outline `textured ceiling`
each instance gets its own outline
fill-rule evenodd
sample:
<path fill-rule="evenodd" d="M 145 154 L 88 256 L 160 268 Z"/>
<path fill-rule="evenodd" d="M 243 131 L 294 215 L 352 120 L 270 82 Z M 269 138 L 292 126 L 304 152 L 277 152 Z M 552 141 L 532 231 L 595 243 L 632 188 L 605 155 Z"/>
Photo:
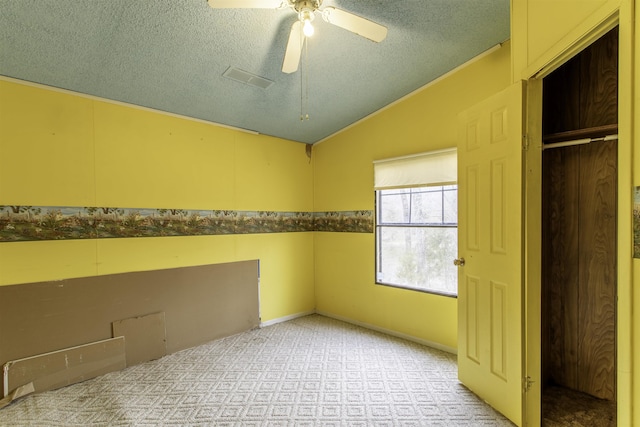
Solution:
<path fill-rule="evenodd" d="M 379 44 L 318 19 L 314 20 L 315 34 L 309 41 L 306 66 L 291 74 L 282 73 L 281 68 L 290 28 L 297 16 L 289 9 L 211 9 L 204 0 L 0 0 L 0 75 L 43 84 L 307 143 L 317 142 L 417 89 L 509 37 L 509 0 L 324 0 L 322 7 L 333 6 L 354 13 L 388 27 L 388 37 Z M 270 87 L 263 89 L 225 78 L 223 74 L 231 66 L 273 81 Z M 301 112 L 309 114 L 309 120 L 300 120 Z"/>

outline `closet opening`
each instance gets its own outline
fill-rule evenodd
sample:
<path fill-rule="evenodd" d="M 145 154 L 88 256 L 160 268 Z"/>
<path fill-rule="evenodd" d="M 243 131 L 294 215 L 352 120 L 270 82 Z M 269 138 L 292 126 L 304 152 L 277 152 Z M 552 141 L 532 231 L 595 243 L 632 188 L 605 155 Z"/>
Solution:
<path fill-rule="evenodd" d="M 616 426 L 616 360 L 617 222 L 618 33 L 617 26 L 543 79 L 542 227 L 542 285 L 541 289 L 542 387 L 542 417 L 544 426 L 567 425 Z"/>

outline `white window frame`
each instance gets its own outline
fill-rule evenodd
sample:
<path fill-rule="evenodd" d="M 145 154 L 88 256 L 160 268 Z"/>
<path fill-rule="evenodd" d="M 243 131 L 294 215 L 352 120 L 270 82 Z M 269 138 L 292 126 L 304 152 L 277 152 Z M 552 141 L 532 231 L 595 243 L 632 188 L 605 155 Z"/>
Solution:
<path fill-rule="evenodd" d="M 427 187 L 436 187 L 433 191 L 440 191 L 443 198 L 446 191 L 456 191 L 457 199 L 457 157 L 456 148 L 382 160 L 374 161 L 374 184 L 376 205 L 375 214 L 375 280 L 377 284 L 448 296 L 457 297 L 457 285 L 455 292 L 450 292 L 439 287 L 425 287 L 409 283 L 395 283 L 382 277 L 382 243 L 381 236 L 385 230 L 398 229 L 434 229 L 455 228 L 456 232 L 453 244 L 457 246 L 457 216 L 455 222 L 445 220 L 413 221 L 409 212 L 409 218 L 399 222 L 386 222 L 382 219 L 383 197 L 392 196 L 398 190 L 412 202 L 414 195 L 428 193 Z M 452 260 L 457 256 L 452 256 L 451 263 L 451 273 L 457 278 Z M 449 268 L 441 264 L 443 269 Z M 441 209 L 444 213 L 444 204 Z"/>

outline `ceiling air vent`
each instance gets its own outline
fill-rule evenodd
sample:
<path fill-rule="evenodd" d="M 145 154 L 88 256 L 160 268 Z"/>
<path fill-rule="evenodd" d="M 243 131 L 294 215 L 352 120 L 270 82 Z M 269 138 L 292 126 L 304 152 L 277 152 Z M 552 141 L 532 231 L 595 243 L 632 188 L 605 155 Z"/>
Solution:
<path fill-rule="evenodd" d="M 257 87 L 262 89 L 266 89 L 271 86 L 274 82 L 265 78 L 261 77 L 239 69 L 233 67 L 229 67 L 223 74 L 224 77 L 246 84 Z"/>

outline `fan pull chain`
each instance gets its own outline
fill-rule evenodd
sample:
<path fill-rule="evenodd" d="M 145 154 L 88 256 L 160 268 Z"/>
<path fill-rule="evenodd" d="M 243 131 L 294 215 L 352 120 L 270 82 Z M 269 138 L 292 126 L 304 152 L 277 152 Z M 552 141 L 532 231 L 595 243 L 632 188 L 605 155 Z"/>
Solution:
<path fill-rule="evenodd" d="M 304 56 L 302 56 L 302 58 L 300 66 L 300 99 L 300 121 L 304 121 L 304 117 L 303 113 L 304 111 L 303 100 L 303 76 L 305 64 Z M 301 49 L 303 49 L 306 40 L 305 39 L 303 35 L 301 39 L 302 40 L 302 44 Z"/>
<path fill-rule="evenodd" d="M 300 121 L 309 120 L 308 107 L 308 85 L 309 75 L 308 66 L 309 68 L 308 59 L 308 42 L 306 36 L 302 35 L 303 50 L 303 55 L 301 71 L 300 75 L 301 95 L 301 108 Z"/>
<path fill-rule="evenodd" d="M 305 61 L 306 65 L 305 70 L 305 81 L 306 79 L 305 86 L 305 120 L 309 120 L 308 108 L 309 90 L 309 72 L 310 66 L 308 56 L 308 49 L 309 44 L 305 36 Z"/>

